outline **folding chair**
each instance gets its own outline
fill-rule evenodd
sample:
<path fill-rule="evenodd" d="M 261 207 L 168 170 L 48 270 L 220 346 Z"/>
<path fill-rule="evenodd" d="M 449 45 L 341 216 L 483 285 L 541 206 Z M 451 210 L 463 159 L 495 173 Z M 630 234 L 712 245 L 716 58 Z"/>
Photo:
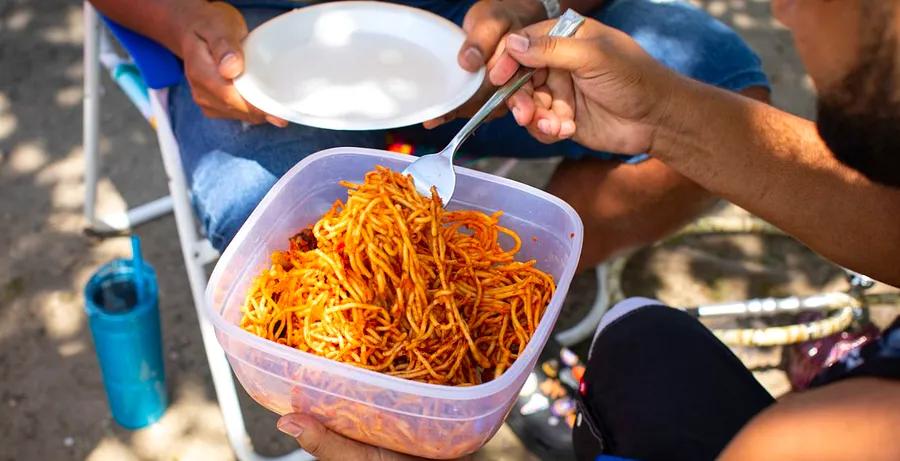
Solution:
<path fill-rule="evenodd" d="M 237 458 L 243 461 L 288 461 L 311 460 L 312 456 L 299 449 L 285 455 L 273 458 L 262 456 L 255 451 L 247 432 L 235 385 L 227 359 L 217 340 L 212 326 L 204 314 L 204 294 L 207 278 L 204 266 L 216 260 L 219 254 L 197 230 L 178 147 L 169 122 L 167 107 L 168 87 L 182 80 L 179 61 L 166 50 L 148 39 L 106 20 L 106 25 L 133 58 L 133 62 L 119 57 L 113 50 L 108 35 L 102 28 L 100 18 L 88 2 L 84 2 L 85 35 L 84 40 L 84 142 L 86 195 L 85 214 L 89 229 L 101 233 L 126 231 L 139 224 L 174 211 L 180 243 L 200 327 L 201 335 L 219 405 L 223 415 L 228 439 Z M 96 216 L 95 203 L 99 164 L 98 154 L 100 81 L 100 64 L 108 69 L 116 82 L 155 129 L 169 183 L 170 195 L 114 215 Z"/>
<path fill-rule="evenodd" d="M 153 41 L 99 16 L 93 7 L 84 1 L 84 85 L 83 126 L 86 194 L 84 210 L 88 231 L 103 234 L 126 232 L 138 225 L 174 211 L 179 240 L 215 390 L 225 423 L 228 439 L 238 459 L 245 461 L 290 461 L 314 459 L 301 449 L 276 458 L 265 457 L 255 452 L 247 432 L 234 381 L 227 359 L 204 312 L 204 291 L 208 279 L 204 266 L 215 261 L 219 255 L 207 239 L 198 232 L 178 146 L 171 127 L 167 107 L 168 88 L 180 82 L 183 78 L 181 64 L 173 54 Z M 97 217 L 95 205 L 99 166 L 98 146 L 99 134 L 100 64 L 109 71 L 113 79 L 155 130 L 168 180 L 169 195 L 121 212 Z M 608 304 L 605 288 L 598 287 L 598 296 L 588 316 L 581 323 L 555 336 L 564 345 L 570 345 L 591 336 Z M 116 53 L 110 41 L 110 32 L 131 57 L 125 59 Z M 494 173 L 505 177 L 515 165 L 516 160 L 507 160 Z M 598 283 L 606 284 L 605 269 L 598 268 Z"/>

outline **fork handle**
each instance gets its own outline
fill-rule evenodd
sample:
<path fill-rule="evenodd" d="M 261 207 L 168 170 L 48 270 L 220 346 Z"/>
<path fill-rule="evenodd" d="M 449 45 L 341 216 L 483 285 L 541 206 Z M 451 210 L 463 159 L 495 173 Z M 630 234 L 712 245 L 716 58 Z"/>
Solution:
<path fill-rule="evenodd" d="M 499 88 L 487 101 L 468 121 L 450 142 L 451 149 L 443 150 L 452 157 L 458 149 L 487 117 L 510 96 L 530 80 L 535 72 L 533 68 Z M 548 35 L 554 37 L 569 37 L 573 35 L 585 20 L 585 18 L 573 10 L 569 9 L 558 19 Z"/>

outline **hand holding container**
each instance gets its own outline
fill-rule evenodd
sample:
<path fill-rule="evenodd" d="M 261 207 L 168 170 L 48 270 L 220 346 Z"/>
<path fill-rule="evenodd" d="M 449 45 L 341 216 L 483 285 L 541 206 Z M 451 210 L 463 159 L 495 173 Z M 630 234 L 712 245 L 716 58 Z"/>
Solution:
<path fill-rule="evenodd" d="M 477 386 L 457 387 L 422 383 L 398 378 L 320 357 L 257 337 L 239 327 L 246 290 L 256 274 L 269 267 L 272 251 L 287 249 L 289 237 L 319 219 L 337 199 L 346 200 L 347 190 L 338 183 L 343 180 L 361 182 L 365 174 L 379 164 L 400 172 L 416 158 L 384 151 L 354 148 L 335 148 L 310 155 L 285 174 L 257 207 L 218 261 L 207 288 L 207 312 L 216 330 L 217 336 L 240 383 L 258 403 L 279 414 L 298 412 L 312 414 L 332 430 L 362 442 L 429 458 L 454 458 L 476 451 L 498 430 L 552 330 L 577 265 L 582 245 L 582 222 L 572 208 L 563 201 L 537 189 L 506 179 L 457 166 L 457 189 L 447 209 L 475 209 L 490 213 L 503 209 L 500 224 L 516 231 L 523 241 L 517 260 L 537 260 L 537 267 L 552 275 L 558 287 L 530 343 L 511 367 L 497 379 Z"/>

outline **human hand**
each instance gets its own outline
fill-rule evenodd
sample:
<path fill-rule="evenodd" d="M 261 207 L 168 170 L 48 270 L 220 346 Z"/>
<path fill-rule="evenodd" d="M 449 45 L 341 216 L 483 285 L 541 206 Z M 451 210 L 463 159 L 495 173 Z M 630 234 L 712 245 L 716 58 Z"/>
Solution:
<path fill-rule="evenodd" d="M 516 73 L 519 65 L 539 69 L 530 82 L 508 99 L 507 105 L 512 111 L 516 121 L 540 141 L 550 143 L 569 138 L 592 149 L 625 154 L 639 154 L 650 150 L 658 124 L 670 109 L 673 96 L 679 92 L 682 81 L 676 74 L 657 62 L 626 34 L 588 18 L 572 38 L 549 37 L 548 33 L 553 24 L 549 21 L 533 25 L 507 38 L 504 54 L 490 71 L 489 78 L 493 84 L 502 85 Z"/>
<path fill-rule="evenodd" d="M 341 436 L 327 429 L 312 416 L 294 413 L 285 415 L 278 420 L 277 425 L 278 429 L 294 438 L 302 448 L 321 461 L 412 461 L 424 459 L 364 444 Z"/>
<path fill-rule="evenodd" d="M 181 39 L 180 54 L 184 62 L 185 73 L 195 101 L 207 117 L 214 118 L 236 119 L 255 124 L 267 122 L 279 127 L 288 126 L 286 121 L 263 112 L 244 100 L 233 85 L 232 80 L 240 75 L 244 69 L 244 63 L 241 42 L 248 34 L 246 23 L 238 10 L 227 3 L 217 1 L 203 4 L 187 12 L 190 19 L 186 20 L 187 27 Z"/>
<path fill-rule="evenodd" d="M 546 18 L 546 12 L 540 2 L 536 0 L 480 0 L 469 9 L 462 25 L 467 37 L 458 53 L 458 63 L 464 69 L 470 72 L 476 72 L 485 64 L 489 70 L 496 64 L 504 49 L 506 36 L 510 33 Z M 486 77 L 481 87 L 465 104 L 445 115 L 425 122 L 424 127 L 430 129 L 459 117 L 469 117 L 478 110 L 497 88 Z M 491 119 L 503 115 L 508 111 L 505 106 L 492 113 Z M 506 66 L 517 66 L 514 62 L 504 61 Z"/>

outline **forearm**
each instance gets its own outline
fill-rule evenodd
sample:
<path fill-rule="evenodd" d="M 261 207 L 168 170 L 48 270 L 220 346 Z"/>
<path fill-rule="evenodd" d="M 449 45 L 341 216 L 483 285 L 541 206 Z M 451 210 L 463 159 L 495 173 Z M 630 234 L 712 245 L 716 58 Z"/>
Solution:
<path fill-rule="evenodd" d="M 207 0 L 148 0 L 137 2 L 121 0 L 90 0 L 94 7 L 108 17 L 118 23 L 158 42 L 177 55 L 182 57 L 181 48 L 183 36 L 188 29 L 188 19 L 196 8 L 204 5 Z"/>
<path fill-rule="evenodd" d="M 731 201 L 788 232 L 815 250 L 841 264 L 900 287 L 900 201 L 900 190 L 875 184 L 836 160 L 819 137 L 813 123 L 751 100 L 695 82 L 679 79 L 674 88 L 672 101 L 662 118 L 651 149 L 651 154 L 710 191 Z"/>
<path fill-rule="evenodd" d="M 876 378 L 852 378 L 829 385 L 787 396 L 752 419 L 729 444 L 720 456 L 720 460 L 767 460 L 780 459 L 821 461 L 854 459 L 877 460 L 896 460 L 900 454 L 900 446 L 896 442 L 900 420 L 900 385 L 895 381 Z"/>
<path fill-rule="evenodd" d="M 558 166 L 546 188 L 547 191 L 569 203 L 581 217 L 584 225 L 584 234 L 593 238 L 585 239 L 578 270 L 592 267 L 624 251 L 652 243 L 685 225 L 715 202 L 711 194 L 658 160 L 652 159 L 633 165 L 624 165 L 615 161 L 585 158 L 565 161 Z"/>

